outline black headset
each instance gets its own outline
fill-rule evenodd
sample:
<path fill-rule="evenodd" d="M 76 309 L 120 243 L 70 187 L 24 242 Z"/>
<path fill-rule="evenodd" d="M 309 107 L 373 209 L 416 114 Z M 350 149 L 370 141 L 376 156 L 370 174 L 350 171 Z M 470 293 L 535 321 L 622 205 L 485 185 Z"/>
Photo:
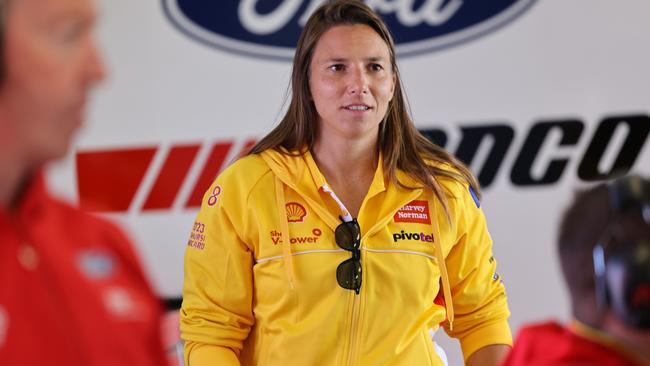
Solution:
<path fill-rule="evenodd" d="M 599 310 L 611 309 L 617 318 L 625 324 L 631 327 L 642 330 L 650 330 L 650 237 L 634 241 L 621 240 L 612 229 L 611 221 L 628 217 L 642 218 L 646 224 L 650 225 L 650 182 L 638 176 L 630 176 L 615 180 L 608 185 L 610 214 L 610 223 L 605 230 L 605 235 L 599 244 L 594 247 L 593 254 L 595 277 L 595 287 Z"/>

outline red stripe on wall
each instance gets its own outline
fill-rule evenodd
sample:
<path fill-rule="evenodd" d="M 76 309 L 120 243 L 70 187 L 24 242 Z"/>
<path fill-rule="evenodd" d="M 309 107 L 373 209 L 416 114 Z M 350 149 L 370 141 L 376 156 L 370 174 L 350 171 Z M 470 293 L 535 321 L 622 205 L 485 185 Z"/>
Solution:
<path fill-rule="evenodd" d="M 82 209 L 99 212 L 123 212 L 128 210 L 157 149 L 158 148 L 145 148 L 99 151 L 81 152 L 76 154 L 77 181 L 80 205 Z"/>
<path fill-rule="evenodd" d="M 149 194 L 143 206 L 143 210 L 150 210 L 171 208 L 185 178 L 199 150 L 200 145 L 189 145 L 187 146 L 176 146 L 171 149 L 165 161 L 152 189 Z"/>
<path fill-rule="evenodd" d="M 246 141 L 242 147 L 239 154 L 238 153 L 238 158 L 240 158 L 248 154 L 248 153 L 252 147 L 256 144 L 257 140 L 258 139 L 250 139 Z"/>
<path fill-rule="evenodd" d="M 214 145 L 207 161 L 191 193 L 185 206 L 188 208 L 200 207 L 203 195 L 210 186 L 219 172 L 221 171 L 225 159 L 233 144 L 232 140 L 227 142 L 219 143 Z"/>

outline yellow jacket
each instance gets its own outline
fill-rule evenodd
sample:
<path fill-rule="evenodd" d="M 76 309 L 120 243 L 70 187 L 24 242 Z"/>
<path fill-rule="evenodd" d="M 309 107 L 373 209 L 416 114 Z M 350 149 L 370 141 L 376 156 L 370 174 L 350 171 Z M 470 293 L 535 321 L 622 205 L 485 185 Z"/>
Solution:
<path fill-rule="evenodd" d="M 341 288 L 336 282 L 336 267 L 352 255 L 338 247 L 333 232 L 340 222 L 340 207 L 322 188 L 326 182 L 309 153 L 299 156 L 288 156 L 275 151 L 266 151 L 261 154 L 244 157 L 225 170 L 206 193 L 186 249 L 181 328 L 187 358 L 192 353 L 193 366 L 209 365 L 441 365 L 428 332 L 443 323 L 448 334 L 459 339 L 466 360 L 474 351 L 491 344 L 512 344 L 511 335 L 507 320 L 509 313 L 504 287 L 498 276 L 483 213 L 467 186 L 446 179 L 440 182 L 449 193 L 450 224 L 440 205 L 429 190 L 401 188 L 384 179 L 381 160 L 357 218 L 361 229 L 361 260 L 363 276 L 360 294 Z M 400 172 L 398 178 L 408 186 L 417 186 L 417 182 Z M 443 292 L 446 302 L 434 301 Z"/>

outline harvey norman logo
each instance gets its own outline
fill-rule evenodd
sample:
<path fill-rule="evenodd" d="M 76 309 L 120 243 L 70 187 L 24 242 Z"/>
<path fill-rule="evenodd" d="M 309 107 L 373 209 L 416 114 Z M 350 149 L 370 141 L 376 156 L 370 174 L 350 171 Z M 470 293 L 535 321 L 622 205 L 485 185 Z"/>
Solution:
<path fill-rule="evenodd" d="M 424 200 L 415 200 L 400 208 L 394 215 L 394 221 L 397 222 L 419 223 L 424 224 L 431 224 L 428 201 Z"/>
<path fill-rule="evenodd" d="M 202 43 L 231 52 L 257 57 L 285 60 L 292 60 L 295 45 L 309 15 L 326 0 L 251 0 L 227 1 L 162 0 L 165 12 L 170 20 L 181 32 Z M 453 46 L 485 35 L 509 23 L 529 9 L 536 0 L 509 0 L 487 1 L 450 0 L 366 0 L 365 3 L 381 15 L 393 33 L 397 44 L 397 51 L 400 56 L 412 55 Z"/>

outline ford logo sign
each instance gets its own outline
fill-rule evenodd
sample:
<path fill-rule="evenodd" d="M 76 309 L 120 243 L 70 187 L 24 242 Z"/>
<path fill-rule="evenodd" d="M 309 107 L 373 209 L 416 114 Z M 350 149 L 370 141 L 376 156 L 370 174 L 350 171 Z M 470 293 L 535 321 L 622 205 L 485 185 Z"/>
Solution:
<path fill-rule="evenodd" d="M 301 31 L 309 15 L 326 0 L 241 0 L 237 1 L 175 0 L 162 0 L 165 12 L 172 23 L 181 31 L 193 39 L 217 48 L 250 56 L 284 60 L 291 60 Z M 468 0 L 366 0 L 365 3 L 381 15 L 393 33 L 397 47 L 397 53 L 401 56 L 413 55 L 442 49 L 481 37 L 509 23 L 530 8 L 535 0 L 472 1 Z"/>

